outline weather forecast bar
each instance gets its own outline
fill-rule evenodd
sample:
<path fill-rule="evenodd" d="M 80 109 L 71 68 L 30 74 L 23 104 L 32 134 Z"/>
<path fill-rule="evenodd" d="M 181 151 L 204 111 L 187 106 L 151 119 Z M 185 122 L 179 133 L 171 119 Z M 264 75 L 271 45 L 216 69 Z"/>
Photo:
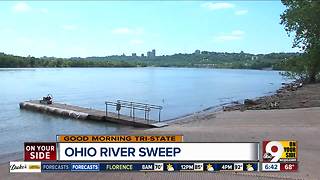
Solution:
<path fill-rule="evenodd" d="M 177 135 L 135 136 L 118 135 L 112 136 L 81 136 L 72 135 L 68 136 L 58 136 L 57 142 L 28 142 L 24 143 L 24 161 L 16 161 L 10 162 L 10 172 L 14 173 L 25 172 L 37 173 L 38 172 L 79 172 L 92 171 L 99 172 L 124 171 L 141 172 L 139 171 L 170 172 L 190 171 L 195 172 L 226 172 L 230 171 L 245 172 L 265 171 L 272 172 L 294 172 L 298 171 L 298 143 L 294 140 L 289 140 L 253 142 L 171 142 L 175 140 L 182 140 L 182 136 Z M 127 138 L 144 137 L 138 142 L 86 142 L 95 138 L 107 138 Z M 147 139 L 152 140 L 164 138 L 168 142 L 146 142 Z M 58 138 L 67 138 L 63 140 L 71 142 L 60 142 Z"/>
<path fill-rule="evenodd" d="M 58 160 L 63 161 L 258 161 L 259 143 L 58 143 Z"/>

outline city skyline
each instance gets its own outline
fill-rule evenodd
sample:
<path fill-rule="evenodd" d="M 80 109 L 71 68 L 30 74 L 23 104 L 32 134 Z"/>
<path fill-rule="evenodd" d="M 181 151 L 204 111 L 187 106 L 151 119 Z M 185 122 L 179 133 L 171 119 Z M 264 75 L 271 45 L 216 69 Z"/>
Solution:
<path fill-rule="evenodd" d="M 220 52 L 243 52 L 255 54 L 278 52 L 295 52 L 299 50 L 291 48 L 293 37 L 289 37 L 280 23 L 280 15 L 285 8 L 280 1 L 257 2 L 229 1 L 222 2 L 218 1 L 185 1 L 181 2 L 173 1 L 160 2 L 138 1 L 113 2 L 105 1 L 94 2 L 80 1 L 64 2 L 36 1 L 14 2 L 2 1 L 0 8 L 0 15 L 2 23 L 0 25 L 0 37 L 2 41 L 0 45 L 0 52 L 23 56 L 31 55 L 36 57 L 51 56 L 68 58 L 73 57 L 106 56 L 128 54 L 146 55 L 148 50 L 156 48 L 158 56 L 185 53 L 191 54 L 196 50 Z"/>

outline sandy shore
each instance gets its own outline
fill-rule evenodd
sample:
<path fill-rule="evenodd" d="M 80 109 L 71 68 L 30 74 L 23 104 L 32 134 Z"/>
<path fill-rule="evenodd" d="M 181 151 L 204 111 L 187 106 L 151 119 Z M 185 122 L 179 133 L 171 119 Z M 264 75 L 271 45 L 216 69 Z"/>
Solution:
<path fill-rule="evenodd" d="M 185 136 L 184 140 L 190 142 L 200 141 L 209 142 L 209 141 L 216 142 L 227 141 L 231 142 L 252 141 L 262 141 L 266 139 L 278 140 L 281 139 L 294 139 L 298 141 L 299 145 L 299 156 L 298 158 L 300 167 L 298 173 L 260 173 L 261 176 L 279 177 L 283 177 L 295 179 L 320 179 L 320 173 L 317 166 L 320 162 L 319 154 L 320 146 L 320 107 L 315 107 L 313 108 L 290 109 L 284 110 L 257 110 L 241 112 L 239 111 L 223 112 L 204 115 L 200 115 L 192 120 L 186 120 L 165 128 L 149 130 L 148 132 L 157 133 L 171 133 L 175 132 L 183 134 Z"/>
<path fill-rule="evenodd" d="M 217 173 L 213 174 L 207 173 L 115 173 L 70 173 L 24 174 L 8 174 L 8 164 L 4 164 L 0 166 L 0 179 L 84 179 L 138 179 L 214 179 L 320 179 L 320 172 L 317 166 L 320 162 L 319 154 L 320 150 L 320 107 L 298 108 L 303 107 L 307 104 L 313 105 L 318 103 L 320 84 L 307 86 L 295 92 L 299 97 L 295 98 L 295 95 L 286 95 L 282 96 L 288 101 L 282 101 L 289 104 L 291 98 L 293 103 L 298 103 L 302 100 L 301 106 L 295 106 L 294 109 L 256 110 L 222 112 L 206 112 L 200 113 L 187 117 L 181 119 L 164 128 L 152 129 L 141 131 L 135 131 L 129 132 L 135 134 L 183 134 L 186 142 L 221 142 L 226 141 L 230 142 L 257 141 L 261 142 L 266 139 L 274 140 L 289 139 L 298 140 L 298 149 L 299 171 L 295 173 Z"/>

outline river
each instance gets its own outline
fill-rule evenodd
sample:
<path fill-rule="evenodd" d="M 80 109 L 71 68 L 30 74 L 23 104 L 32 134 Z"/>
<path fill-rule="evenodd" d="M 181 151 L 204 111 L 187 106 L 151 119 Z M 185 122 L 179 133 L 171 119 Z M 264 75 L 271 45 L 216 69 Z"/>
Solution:
<path fill-rule="evenodd" d="M 23 150 L 23 141 L 55 141 L 55 135 L 60 134 L 107 134 L 124 132 L 132 128 L 108 123 L 91 122 L 58 117 L 19 109 L 19 102 L 41 98 L 49 93 L 53 95 L 55 101 L 92 108 L 105 109 L 105 100 L 114 101 L 118 99 L 154 104 L 163 106 L 162 119 L 167 120 L 226 103 L 247 98 L 252 98 L 269 94 L 277 90 L 285 80 L 281 77 L 277 71 L 245 70 L 215 69 L 185 68 L 37 68 L 31 69 L 0 69 L 0 78 L 1 82 L 0 91 L 0 154 L 10 153 Z M 150 116 L 155 119 L 158 113 L 154 112 Z"/>

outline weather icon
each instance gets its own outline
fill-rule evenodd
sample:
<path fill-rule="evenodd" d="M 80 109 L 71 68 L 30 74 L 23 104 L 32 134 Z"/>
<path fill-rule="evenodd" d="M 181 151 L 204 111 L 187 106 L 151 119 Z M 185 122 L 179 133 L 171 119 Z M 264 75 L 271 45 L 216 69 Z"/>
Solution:
<path fill-rule="evenodd" d="M 167 166 L 167 170 L 170 171 L 174 171 L 174 169 L 172 165 L 173 164 L 168 164 Z"/>
<path fill-rule="evenodd" d="M 214 169 L 212 165 L 210 164 L 208 164 L 207 167 L 207 171 L 212 172 L 214 171 Z"/>
<path fill-rule="evenodd" d="M 250 164 L 248 164 L 246 165 L 247 171 L 254 171 L 254 169 L 252 165 Z"/>

